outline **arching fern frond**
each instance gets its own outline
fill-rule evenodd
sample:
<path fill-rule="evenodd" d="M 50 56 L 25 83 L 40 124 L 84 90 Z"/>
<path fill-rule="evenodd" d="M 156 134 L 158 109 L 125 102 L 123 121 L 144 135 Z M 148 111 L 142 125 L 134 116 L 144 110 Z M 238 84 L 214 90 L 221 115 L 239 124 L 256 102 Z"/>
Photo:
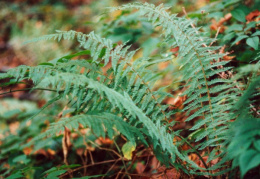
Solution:
<path fill-rule="evenodd" d="M 221 73 L 231 69 L 230 67 L 221 67 L 229 63 L 225 61 L 216 62 L 224 55 L 215 52 L 220 48 L 209 46 L 215 39 L 206 38 L 201 35 L 197 28 L 191 28 L 192 21 L 182 17 L 178 17 L 174 14 L 172 15 L 168 13 L 166 8 L 162 5 L 156 7 L 152 4 L 144 3 L 133 3 L 110 9 L 111 11 L 118 10 L 123 10 L 131 8 L 139 9 L 141 16 L 147 17 L 149 21 L 151 21 L 154 26 L 161 26 L 164 36 L 170 39 L 174 39 L 174 41 L 170 41 L 172 47 L 179 47 L 179 53 L 177 62 L 179 63 L 182 74 L 182 80 L 186 82 L 186 88 L 187 88 L 183 94 L 189 97 L 183 112 L 192 113 L 195 109 L 196 111 L 188 117 L 187 121 L 197 119 L 201 119 L 190 129 L 195 131 L 204 127 L 205 130 L 198 135 L 196 135 L 196 141 L 207 139 L 207 145 L 197 146 L 200 150 L 210 146 L 215 147 L 221 152 L 226 151 L 221 149 L 229 137 L 227 127 L 223 128 L 222 124 L 227 124 L 232 118 L 232 107 L 236 101 L 237 96 L 235 84 L 227 80 L 219 79 L 215 80 L 211 80 L 212 76 L 217 76 Z M 208 148 L 208 152 L 210 152 L 210 148 Z M 213 133 L 216 135 L 209 135 Z M 216 153 L 215 149 L 213 152 Z"/>
<path fill-rule="evenodd" d="M 78 115 L 68 118 L 61 118 L 58 122 L 52 123 L 48 129 L 48 130 L 43 133 L 42 133 L 36 137 L 31 141 L 26 146 L 33 142 L 34 142 L 44 137 L 53 135 L 53 136 L 62 131 L 64 131 L 65 127 L 66 127 L 71 130 L 78 130 L 79 128 L 79 124 L 80 124 L 85 128 L 89 127 L 93 132 L 96 136 L 105 138 L 107 132 L 108 137 L 112 139 L 114 137 L 115 133 L 119 132 L 123 135 L 130 141 L 134 143 L 138 140 L 139 140 L 146 145 L 148 145 L 146 141 L 144 136 L 140 130 L 130 125 L 121 118 L 116 115 L 114 115 L 109 113 L 99 112 L 101 113 L 93 114 L 82 114 Z"/>

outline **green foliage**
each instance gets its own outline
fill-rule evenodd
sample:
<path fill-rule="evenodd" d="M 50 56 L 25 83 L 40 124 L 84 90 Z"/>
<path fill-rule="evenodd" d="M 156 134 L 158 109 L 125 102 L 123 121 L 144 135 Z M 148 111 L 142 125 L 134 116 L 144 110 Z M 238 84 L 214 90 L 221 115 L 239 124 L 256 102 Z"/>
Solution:
<path fill-rule="evenodd" d="M 216 1 L 209 4 L 200 10 L 196 12 L 192 12 L 189 16 L 194 17 L 200 18 L 199 25 L 203 25 L 203 30 L 215 37 L 217 28 L 221 28 L 217 38 L 220 39 L 216 42 L 222 46 L 226 44 L 225 49 L 228 52 L 233 52 L 232 55 L 236 58 L 234 59 L 238 64 L 238 66 L 243 65 L 245 63 L 249 64 L 252 59 L 256 58 L 259 51 L 259 33 L 260 33 L 258 25 L 259 21 L 257 13 L 260 5 L 259 1 L 253 1 L 250 3 L 240 0 L 226 0 L 222 1 Z M 210 27 L 208 23 L 211 19 L 212 23 Z M 205 11 L 204 15 L 201 12 L 201 10 Z M 223 20 L 224 17 L 227 20 Z M 204 22 L 206 23 L 200 24 Z"/>
<path fill-rule="evenodd" d="M 259 104 L 259 99 L 260 90 L 259 92 L 260 82 L 260 77 L 256 74 L 260 72 L 259 71 L 259 62 L 253 66 L 252 65 L 248 65 L 240 69 L 236 77 L 238 80 L 248 75 L 248 73 L 252 73 L 251 78 L 248 83 L 245 90 L 242 95 L 239 99 L 234 107 L 236 111 L 236 115 L 238 115 L 237 120 L 232 124 L 231 133 L 234 136 L 228 147 L 229 157 L 233 159 L 232 168 L 239 166 L 241 173 L 241 178 L 243 178 L 248 171 L 256 167 L 260 164 L 259 160 L 260 154 L 259 146 L 258 145 L 260 141 L 259 140 L 260 133 L 259 132 L 260 126 L 259 109 L 254 107 L 256 103 Z"/>
<path fill-rule="evenodd" d="M 230 79 L 224 78 L 220 75 L 233 69 L 227 61 L 219 60 L 225 55 L 218 52 L 220 47 L 210 45 L 217 39 L 211 39 L 199 32 L 199 28 L 191 28 L 192 21 L 167 12 L 167 8 L 162 5 L 156 6 L 152 4 L 133 3 L 110 9 L 109 11 L 134 9 L 138 9 L 137 17 L 145 17 L 155 27 L 160 27 L 166 43 L 171 48 L 179 47 L 177 63 L 180 70 L 179 75 L 184 84 L 181 88 L 185 89 L 182 95 L 186 95 L 187 99 L 181 112 L 187 115 L 186 123 L 192 121 L 193 125 L 189 130 L 190 136 L 186 139 L 180 136 L 180 131 L 172 131 L 171 127 L 176 123 L 170 123 L 169 119 L 176 112 L 168 110 L 169 106 L 162 103 L 165 98 L 172 95 L 166 92 L 164 86 L 153 91 L 156 81 L 161 78 L 160 73 L 152 71 L 150 67 L 164 61 L 168 61 L 168 58 L 157 60 L 142 58 L 133 60 L 136 51 L 130 51 L 131 47 L 125 43 L 120 45 L 113 44 L 112 40 L 102 38 L 93 32 L 86 34 L 74 31 L 59 31 L 55 34 L 47 35 L 27 42 L 29 43 L 44 40 L 71 40 L 75 39 L 84 50 L 75 54 L 69 55 L 32 67 L 24 65 L 8 70 L 0 79 L 11 78 L 17 82 L 25 80 L 32 80 L 34 86 L 33 90 L 51 91 L 54 95 L 44 107 L 33 115 L 32 119 L 49 106 L 60 100 L 66 101 L 69 108 L 71 117 L 67 117 L 64 113 L 60 119 L 52 122 L 46 131 L 38 135 L 28 143 L 22 145 L 25 147 L 34 144 L 48 136 L 54 136 L 67 128 L 72 131 L 78 131 L 81 127 L 90 128 L 95 135 L 114 139 L 118 132 L 127 138 L 127 142 L 122 148 L 125 157 L 130 159 L 131 153 L 138 143 L 142 143 L 147 147 L 151 147 L 159 161 L 168 167 L 173 166 L 189 174 L 210 175 L 220 175 L 229 171 L 226 167 L 229 161 L 234 159 L 233 167 L 240 166 L 242 177 L 249 170 L 259 164 L 259 150 L 259 122 L 257 117 L 258 111 L 254 110 L 258 102 L 253 100 L 259 96 L 259 83 L 258 68 L 256 67 L 251 81 L 242 93 L 237 86 L 241 78 Z M 50 177 L 54 178 L 68 171 L 56 168 L 45 172 Z M 196 153 L 203 162 L 204 167 L 199 166 L 189 158 L 189 153 Z M 30 162 L 22 154 L 13 159 L 13 162 L 19 161 Z M 258 42 L 254 39 L 250 39 L 248 45 L 257 50 Z M 199 153 L 206 149 L 207 163 L 203 160 Z M 241 15 L 235 11 L 233 17 L 242 22 Z M 83 55 L 88 55 L 87 59 L 73 60 L 71 59 Z M 185 151 L 180 148 L 185 143 L 191 148 Z M 245 120 L 249 120 L 247 128 L 241 125 Z M 182 141 L 174 142 L 175 137 L 180 137 Z M 210 163 L 215 160 L 219 160 L 214 166 Z M 242 143 L 243 147 L 234 152 Z M 249 73 L 245 66 L 244 73 Z"/>

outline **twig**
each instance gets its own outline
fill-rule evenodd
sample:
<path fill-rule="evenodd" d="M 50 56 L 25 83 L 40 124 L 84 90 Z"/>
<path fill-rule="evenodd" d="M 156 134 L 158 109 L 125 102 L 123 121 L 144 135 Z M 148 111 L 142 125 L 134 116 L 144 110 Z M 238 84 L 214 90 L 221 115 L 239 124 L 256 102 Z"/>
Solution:
<path fill-rule="evenodd" d="M 95 143 L 92 141 L 88 139 L 88 141 L 94 145 L 99 149 L 102 150 L 111 151 L 112 152 L 120 158 L 122 156 L 114 150 L 112 149 L 104 148 L 99 146 Z"/>
<path fill-rule="evenodd" d="M 126 173 L 128 173 L 128 171 L 124 160 L 123 159 L 125 157 L 121 157 L 122 159 L 122 160 L 125 170 Z M 117 149 L 122 155 L 123 156 L 122 152 L 117 144 L 115 140 L 114 141 L 115 145 Z"/>
<path fill-rule="evenodd" d="M 105 174 L 101 179 L 103 179 L 112 169 L 118 161 L 115 161 L 113 165 L 109 168 Z"/>
<path fill-rule="evenodd" d="M 135 176 L 146 177 L 151 177 L 149 175 L 139 174 L 131 174 L 123 172 L 120 172 L 120 174 L 126 174 L 124 175 L 128 174 L 127 175 Z"/>
<path fill-rule="evenodd" d="M 127 160 L 123 158 L 119 158 L 117 159 L 104 161 L 100 162 L 95 162 L 97 163 L 82 166 L 72 170 L 70 171 L 73 172 L 78 171 L 78 170 L 92 166 L 103 164 L 110 163 L 121 160 Z M 61 178 L 69 174 L 67 173 L 64 174 L 59 176 Z"/>
<path fill-rule="evenodd" d="M 88 150 L 90 156 L 91 162 L 91 164 L 95 164 L 95 162 L 94 162 L 92 154 L 90 150 Z"/>
<path fill-rule="evenodd" d="M 146 164 L 143 170 L 143 173 L 147 167 L 148 166 L 151 154 L 149 153 Z"/>
<path fill-rule="evenodd" d="M 115 179 L 118 179 L 119 175 L 120 175 L 122 170 L 124 169 L 122 168 L 117 174 Z"/>
<path fill-rule="evenodd" d="M 186 139 L 181 136 L 177 134 L 174 135 L 176 135 L 186 142 L 186 144 L 190 146 L 194 151 L 200 159 L 205 167 L 207 170 L 208 168 L 208 166 L 207 165 L 199 153 Z"/>
<path fill-rule="evenodd" d="M 0 94 L 1 95 L 9 94 L 9 93 L 21 91 L 28 91 L 33 89 L 34 90 L 39 90 L 48 91 L 57 92 L 57 90 L 48 89 L 42 88 L 33 88 L 35 89 L 31 88 L 26 88 L 22 89 L 16 90 L 11 90 L 7 92 L 1 93 Z M 58 91 L 61 92 L 63 91 Z"/>
<path fill-rule="evenodd" d="M 216 40 L 218 35 L 221 28 L 222 27 L 218 27 L 217 31 L 215 35 L 215 41 L 212 41 L 209 46 L 212 46 L 213 44 Z"/>

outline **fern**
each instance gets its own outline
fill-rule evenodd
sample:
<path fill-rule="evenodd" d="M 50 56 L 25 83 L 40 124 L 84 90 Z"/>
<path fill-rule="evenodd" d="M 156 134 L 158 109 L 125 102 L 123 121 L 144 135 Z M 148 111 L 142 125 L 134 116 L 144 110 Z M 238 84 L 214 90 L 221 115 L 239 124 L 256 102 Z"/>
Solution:
<path fill-rule="evenodd" d="M 107 132 L 109 137 L 113 138 L 115 132 L 119 132 L 123 134 L 130 141 L 134 143 L 136 143 L 137 138 L 143 142 L 144 144 L 148 145 L 145 139 L 143 134 L 136 128 L 130 125 L 118 116 L 108 113 L 100 112 L 97 114 L 82 114 L 78 115 L 68 118 L 63 118 L 59 121 L 55 123 L 52 124 L 47 131 L 34 138 L 33 142 L 46 136 L 54 135 L 59 132 L 64 130 L 64 126 L 71 130 L 78 130 L 79 126 L 79 124 L 82 124 L 84 128 L 88 127 L 92 129 L 93 133 L 94 133 L 98 136 L 101 136 L 105 138 L 106 136 L 105 132 Z"/>
<path fill-rule="evenodd" d="M 227 61 L 217 61 L 225 55 L 217 53 L 219 47 L 209 46 L 215 39 L 206 38 L 195 28 L 191 28 L 192 21 L 169 14 L 163 5 L 156 6 L 146 3 L 134 3 L 110 9 L 111 11 L 133 8 L 140 10 L 140 15 L 148 18 L 154 26 L 161 26 L 164 37 L 171 47 L 179 47 L 178 63 L 182 77 L 181 81 L 185 82 L 183 95 L 187 95 L 188 99 L 184 102 L 185 106 L 182 111 L 188 115 L 187 122 L 197 120 L 190 130 L 192 140 L 184 139 L 180 142 L 173 143 L 174 137 L 179 137 L 180 131 L 171 131 L 170 127 L 175 123 L 169 123 L 170 116 L 175 112 L 167 110 L 169 105 L 162 105 L 162 101 L 171 94 L 165 92 L 163 87 L 153 92 L 153 87 L 160 75 L 152 71 L 147 67 L 170 59 L 164 59 L 153 61 L 142 58 L 131 62 L 136 51 L 129 51 L 130 47 L 126 44 L 118 45 L 112 43 L 112 41 L 101 37 L 92 32 L 88 34 L 72 31 L 59 31 L 55 34 L 47 35 L 27 42 L 35 42 L 41 40 L 71 40 L 75 39 L 84 50 L 34 67 L 22 66 L 9 70 L 6 74 L 0 76 L 0 78 L 14 78 L 15 82 L 31 79 L 35 86 L 34 90 L 41 89 L 55 91 L 56 97 L 49 101 L 43 108 L 60 99 L 66 99 L 69 103 L 70 107 L 74 109 L 75 116 L 68 118 L 61 118 L 58 122 L 52 123 L 48 130 L 35 138 L 32 142 L 44 137 L 55 134 L 61 131 L 66 127 L 72 130 L 77 130 L 80 124 L 91 129 L 98 137 L 107 135 L 112 139 L 115 132 L 119 132 L 133 143 L 140 141 L 146 145 L 152 147 L 157 158 L 167 166 L 172 165 L 190 173 L 198 173 L 197 170 L 202 170 L 201 175 L 208 175 L 213 170 L 220 171 L 216 175 L 226 172 L 230 169 L 223 169 L 230 158 L 226 156 L 226 146 L 232 137 L 229 130 L 231 121 L 238 115 L 237 110 L 243 104 L 240 100 L 247 100 L 249 106 L 249 95 L 260 95 L 254 91 L 259 85 L 259 77 L 254 80 L 240 99 L 238 97 L 240 93 L 232 79 L 217 78 L 218 74 L 233 69 L 227 66 Z M 207 148 L 207 164 L 203 160 L 205 168 L 200 167 L 188 158 L 189 153 L 197 153 L 201 159 L 200 150 Z M 91 60 L 71 60 L 71 58 L 86 54 L 91 56 Z M 179 151 L 180 146 L 185 142 L 191 147 L 188 151 Z M 211 167 L 210 162 L 218 157 L 223 159 Z M 110 67 L 105 73 L 102 71 L 104 67 Z M 194 147 L 189 142 L 195 142 Z M 237 109 L 233 109 L 236 104 Z"/>
<path fill-rule="evenodd" d="M 144 67 L 151 65 L 148 61 L 135 61 L 132 65 L 131 60 L 135 51 L 126 53 L 130 46 L 120 45 L 113 48 L 111 41 L 99 37 L 92 32 L 88 35 L 72 31 L 68 32 L 60 32 L 37 39 L 32 41 L 55 39 L 72 39 L 76 37 L 82 47 L 89 50 L 93 58 L 89 63 L 85 60 L 75 60 L 71 61 L 61 57 L 56 64 L 45 64 L 35 67 L 20 66 L 7 72 L 7 74 L 15 78 L 15 80 L 31 79 L 36 86 L 35 89 L 40 88 L 51 88 L 56 89 L 60 96 L 67 97 L 70 101 L 74 101 L 72 107 L 76 107 L 76 112 L 78 113 L 95 111 L 103 109 L 105 111 L 126 117 L 133 127 L 137 128 L 142 127 L 147 137 L 151 138 L 154 149 L 164 151 L 170 155 L 172 159 L 168 162 L 173 163 L 176 157 L 175 152 L 183 158 L 176 147 L 172 144 L 172 135 L 167 133 L 167 129 L 161 122 L 168 119 L 172 112 L 166 112 L 167 107 L 160 104 L 163 99 L 169 95 L 161 90 L 154 92 L 151 89 L 159 76 Z M 113 67 L 107 72 L 109 77 L 111 75 L 115 77 L 110 79 L 101 73 L 101 66 L 107 65 L 110 57 Z M 37 138 L 45 136 L 49 134 L 53 134 L 63 128 L 63 122 L 55 124 L 56 127 L 51 128 L 45 133 Z M 65 126 L 78 126 L 78 120 L 68 119 L 71 123 L 66 122 Z M 104 131 L 104 127 L 98 126 L 102 128 L 96 128 L 100 131 Z M 80 73 L 81 68 L 84 68 L 84 72 Z M 126 131 L 119 131 L 123 134 L 126 134 Z M 125 121 L 121 120 L 122 124 Z"/>
<path fill-rule="evenodd" d="M 231 67 L 216 69 L 216 67 L 225 65 L 229 62 L 224 61 L 220 62 L 213 62 L 225 55 L 216 53 L 219 47 L 214 47 L 208 46 L 216 39 L 205 38 L 200 34 L 197 28 L 192 28 L 191 25 L 193 22 L 184 18 L 180 18 L 175 15 L 171 15 L 165 10 L 169 9 L 164 7 L 162 5 L 155 7 L 154 5 L 150 4 L 133 3 L 110 9 L 113 11 L 118 9 L 123 10 L 131 8 L 139 9 L 141 15 L 146 17 L 156 26 L 161 26 L 165 37 L 174 40 L 171 45 L 173 47 L 179 47 L 179 53 L 177 62 L 179 63 L 182 74 L 182 80 L 186 82 L 186 86 L 187 88 L 183 94 L 188 96 L 188 100 L 185 102 L 186 106 L 183 111 L 189 113 L 195 110 L 197 111 L 188 117 L 187 121 L 193 120 L 199 118 L 201 119 L 191 129 L 196 131 L 199 129 L 204 128 L 203 132 L 196 136 L 195 140 L 198 141 L 206 139 L 208 141 L 196 146 L 200 151 L 206 147 L 218 147 L 210 153 L 211 148 L 208 148 L 208 155 L 212 156 L 217 152 L 226 152 L 222 150 L 230 136 L 226 127 L 221 126 L 228 124 L 232 118 L 231 109 L 237 98 L 236 87 L 231 81 L 223 79 L 210 80 L 211 76 L 216 76 L 220 73 L 231 69 Z M 224 163 L 224 160 L 219 163 Z"/>

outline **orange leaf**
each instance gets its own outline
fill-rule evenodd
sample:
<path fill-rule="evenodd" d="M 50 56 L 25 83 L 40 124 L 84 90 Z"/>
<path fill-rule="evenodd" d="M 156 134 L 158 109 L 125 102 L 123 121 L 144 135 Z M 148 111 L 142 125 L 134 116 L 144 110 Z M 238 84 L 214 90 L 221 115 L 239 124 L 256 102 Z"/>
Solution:
<path fill-rule="evenodd" d="M 253 21 L 255 17 L 257 17 L 260 15 L 260 11 L 258 10 L 256 10 L 250 13 L 246 16 L 246 20 L 250 22 L 251 21 Z"/>
<path fill-rule="evenodd" d="M 26 155 L 30 155 L 32 151 L 32 148 L 30 147 L 25 147 L 23 150 L 24 154 Z"/>

